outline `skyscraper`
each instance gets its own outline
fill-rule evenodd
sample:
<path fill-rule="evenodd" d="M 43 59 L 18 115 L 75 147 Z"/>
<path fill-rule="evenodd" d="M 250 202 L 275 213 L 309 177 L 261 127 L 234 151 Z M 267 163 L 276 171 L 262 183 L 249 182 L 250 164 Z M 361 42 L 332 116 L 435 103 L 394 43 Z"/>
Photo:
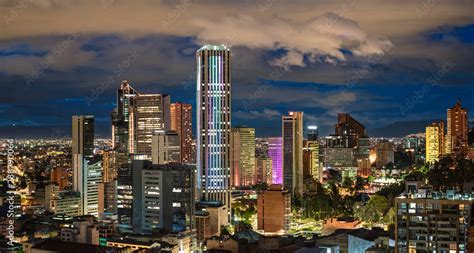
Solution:
<path fill-rule="evenodd" d="M 231 96 L 230 49 L 224 46 L 215 46 L 207 45 L 200 48 L 196 53 L 197 67 L 197 111 L 197 148 L 198 192 L 202 192 L 202 200 L 208 200 L 219 201 L 226 206 L 228 212 L 230 212 L 231 197 L 230 144 L 231 114 Z"/>
<path fill-rule="evenodd" d="M 134 144 L 132 153 L 136 154 L 145 155 L 145 157 L 150 158 L 151 156 L 151 152 L 152 136 L 162 131 L 169 130 L 170 124 L 169 112 L 170 104 L 170 95 L 152 94 L 142 94 L 133 98 L 134 107 L 133 108 L 133 142 Z"/>
<path fill-rule="evenodd" d="M 113 110 L 112 115 L 112 141 L 114 149 L 118 153 L 129 153 L 133 145 L 130 141 L 130 137 L 133 133 L 130 129 L 130 120 L 131 108 L 133 108 L 133 98 L 139 94 L 135 89 L 131 87 L 127 80 L 123 80 L 117 92 L 117 107 Z"/>
<path fill-rule="evenodd" d="M 289 116 L 283 116 L 282 119 L 283 152 L 283 187 L 291 192 L 293 196 L 297 192 L 302 193 L 303 189 L 303 112 L 289 112 Z"/>
<path fill-rule="evenodd" d="M 450 154 L 454 152 L 457 153 L 466 153 L 468 146 L 468 130 L 469 132 L 468 123 L 468 113 L 467 109 L 463 108 L 459 99 L 455 106 L 447 110 L 447 124 L 446 147 L 446 153 Z"/>
<path fill-rule="evenodd" d="M 193 157 L 192 146 L 192 105 L 179 102 L 170 104 L 170 129 L 177 132 L 180 138 L 181 148 L 181 163 L 195 163 L 195 158 Z"/>
<path fill-rule="evenodd" d="M 268 139 L 268 156 L 271 158 L 272 162 L 272 184 L 283 184 L 283 141 L 281 137 L 271 137 L 269 138 Z"/>
<path fill-rule="evenodd" d="M 348 148 L 352 148 L 358 145 L 359 137 L 366 136 L 366 131 L 365 126 L 360 123 L 356 120 L 349 114 L 338 114 L 338 123 L 335 128 L 335 134 L 342 137 L 343 147 Z"/>
<path fill-rule="evenodd" d="M 426 143 L 426 162 L 433 163 L 439 160 L 439 156 L 443 154 L 445 150 L 444 139 L 445 139 L 444 132 L 444 121 L 435 122 L 430 125 L 426 127 L 426 137 L 425 135 Z"/>
<path fill-rule="evenodd" d="M 72 116 L 72 147 L 73 169 L 73 190 L 81 193 L 81 195 L 83 214 L 92 214 L 97 215 L 97 203 L 98 199 L 96 186 L 94 186 L 95 182 L 102 182 L 101 165 L 97 165 L 93 160 L 94 138 L 94 117 L 89 115 L 85 116 Z"/>
<path fill-rule="evenodd" d="M 255 129 L 246 127 L 238 127 L 236 128 L 232 128 L 231 133 L 231 143 L 232 147 L 231 164 L 231 170 L 233 178 L 233 186 L 250 186 L 255 184 Z"/>
<path fill-rule="evenodd" d="M 180 138 L 178 134 L 174 131 L 163 131 L 152 136 L 152 150 L 151 159 L 154 164 L 163 164 L 171 162 L 180 162 L 181 157 L 180 150 L 181 150 L 180 143 Z"/>

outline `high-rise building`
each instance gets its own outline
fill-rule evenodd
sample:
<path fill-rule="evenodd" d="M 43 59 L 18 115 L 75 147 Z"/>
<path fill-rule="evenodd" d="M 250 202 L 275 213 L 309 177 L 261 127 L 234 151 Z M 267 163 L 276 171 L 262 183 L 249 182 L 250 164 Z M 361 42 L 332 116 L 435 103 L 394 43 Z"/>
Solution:
<path fill-rule="evenodd" d="M 268 185 L 272 185 L 272 159 L 269 157 L 260 157 L 256 159 L 256 169 L 255 167 L 256 175 L 256 184 L 265 183 Z"/>
<path fill-rule="evenodd" d="M 319 135 L 318 131 L 318 127 L 314 125 L 309 125 L 307 128 L 307 140 L 310 141 L 318 141 L 318 137 Z"/>
<path fill-rule="evenodd" d="M 152 137 L 152 152 L 151 156 L 153 164 L 163 164 L 171 162 L 179 162 L 181 159 L 181 153 L 180 138 L 178 134 L 174 131 L 162 131 L 153 136 Z"/>
<path fill-rule="evenodd" d="M 117 174 L 116 170 L 115 161 L 115 152 L 112 150 L 107 150 L 103 152 L 102 160 L 103 170 L 103 182 L 110 182 L 116 179 Z"/>
<path fill-rule="evenodd" d="M 444 121 L 435 122 L 430 125 L 426 127 L 426 162 L 431 163 L 438 161 L 440 156 L 444 153 L 445 149 L 444 140 L 445 142 L 444 127 Z"/>
<path fill-rule="evenodd" d="M 342 137 L 343 147 L 350 148 L 356 147 L 358 144 L 359 137 L 366 135 L 366 131 L 365 126 L 360 123 L 356 120 L 349 114 L 338 114 L 338 123 L 335 128 L 335 134 Z"/>
<path fill-rule="evenodd" d="M 304 178 L 310 177 L 314 180 L 318 182 L 322 180 L 322 166 L 320 166 L 319 155 L 319 144 L 317 140 L 305 140 L 303 143 L 303 170 Z"/>
<path fill-rule="evenodd" d="M 101 168 L 99 164 L 99 170 L 93 161 L 94 137 L 94 116 L 72 116 L 72 147 L 73 169 L 73 190 L 81 194 L 83 214 L 93 214 L 97 215 L 97 206 L 95 206 L 97 199 L 94 199 L 97 197 L 94 189 L 93 184 L 98 177 L 102 181 Z"/>
<path fill-rule="evenodd" d="M 192 106 L 193 105 L 179 102 L 170 104 L 170 129 L 177 132 L 180 138 L 181 148 L 181 155 L 180 162 L 185 163 L 194 163 L 195 161 L 192 150 Z"/>
<path fill-rule="evenodd" d="M 125 163 L 120 166 L 118 171 L 117 180 L 117 206 L 118 228 L 120 232 L 125 233 L 133 233 L 132 227 L 133 205 L 133 192 L 132 169 L 132 165 L 129 163 Z"/>
<path fill-rule="evenodd" d="M 394 146 L 393 142 L 387 141 L 383 141 L 381 142 L 380 142 L 375 145 L 376 159 L 375 163 L 377 168 L 382 168 L 385 166 L 389 163 L 394 163 Z"/>
<path fill-rule="evenodd" d="M 112 141 L 114 150 L 118 153 L 123 153 L 128 154 L 132 148 L 133 144 L 130 140 L 133 133 L 131 129 L 131 121 L 130 117 L 133 109 L 133 98 L 139 94 L 128 82 L 127 80 L 123 80 L 117 92 L 117 107 L 113 110 L 112 115 Z"/>
<path fill-rule="evenodd" d="M 154 165 L 149 161 L 145 160 L 132 160 L 132 164 L 128 164 L 128 168 L 124 167 L 119 174 L 119 183 L 118 185 L 119 193 L 117 197 L 118 207 L 118 215 L 119 227 L 122 232 L 132 231 L 136 233 L 143 233 L 147 234 L 162 229 L 169 232 L 191 230 L 194 228 L 194 209 L 195 168 L 194 166 L 177 163 Z"/>
<path fill-rule="evenodd" d="M 231 153 L 232 151 L 231 160 L 231 169 L 233 181 L 233 186 L 239 187 L 242 186 L 250 186 L 255 184 L 255 129 L 246 127 L 237 127 L 231 129 L 231 146 L 232 144 Z"/>
<path fill-rule="evenodd" d="M 230 60 L 231 56 L 230 49 L 224 46 L 217 46 L 207 45 L 200 48 L 196 53 L 197 69 L 197 111 L 197 150 L 198 192 L 202 194 L 201 199 L 209 201 L 218 201 L 225 205 L 228 213 L 230 214 L 231 196 L 231 167 L 230 162 L 231 154 L 230 150 L 231 120 L 231 71 Z"/>
<path fill-rule="evenodd" d="M 289 116 L 282 116 L 282 128 L 283 150 L 283 186 L 292 193 L 292 197 L 297 192 L 302 193 L 303 189 L 303 117 L 303 112 L 289 112 Z"/>
<path fill-rule="evenodd" d="M 271 158 L 272 162 L 272 184 L 283 184 L 283 141 L 281 137 L 271 137 L 269 138 L 268 139 L 268 156 Z"/>
<path fill-rule="evenodd" d="M 81 194 L 82 203 L 83 209 L 83 215 L 92 215 L 98 217 L 98 214 L 103 212 L 103 208 L 101 211 L 98 207 L 103 207 L 104 195 L 100 196 L 99 192 L 99 185 L 103 182 L 102 175 L 102 161 L 100 160 L 96 161 L 92 160 L 87 165 L 87 172 L 84 184 L 84 190 Z"/>
<path fill-rule="evenodd" d="M 258 220 L 257 225 L 257 229 L 265 234 L 274 235 L 280 235 L 285 234 L 289 230 L 291 209 L 291 197 L 289 191 L 283 190 L 282 185 L 271 185 L 268 189 L 259 194 L 257 200 L 257 218 Z"/>
<path fill-rule="evenodd" d="M 400 253 L 419 252 L 471 252 L 472 248 L 468 251 L 468 242 L 472 220 L 472 208 L 474 201 L 470 198 L 463 194 L 455 193 L 453 189 L 446 192 L 431 192 L 427 189 L 419 189 L 414 192 L 410 193 L 406 196 L 402 196 L 395 199 L 396 217 L 395 227 L 396 251 Z"/>
<path fill-rule="evenodd" d="M 468 110 L 462 107 L 460 99 L 458 100 L 455 106 L 447 110 L 447 123 L 446 146 L 446 154 L 457 153 L 461 153 L 465 154 L 467 152 L 468 144 L 468 133 L 469 129 L 468 124 Z"/>
<path fill-rule="evenodd" d="M 138 233 L 151 233 L 162 229 L 169 232 L 172 231 L 172 201 L 173 179 L 172 173 L 168 171 L 158 170 L 148 167 L 146 160 L 132 160 L 132 189 L 133 203 L 132 208 L 133 212 L 132 223 L 133 232 Z"/>
<path fill-rule="evenodd" d="M 152 94 L 141 94 L 133 98 L 133 134 L 133 139 L 134 147 L 131 153 L 143 155 L 149 159 L 151 158 L 152 136 L 164 131 L 169 130 L 170 124 L 169 108 L 170 108 L 170 95 Z"/>

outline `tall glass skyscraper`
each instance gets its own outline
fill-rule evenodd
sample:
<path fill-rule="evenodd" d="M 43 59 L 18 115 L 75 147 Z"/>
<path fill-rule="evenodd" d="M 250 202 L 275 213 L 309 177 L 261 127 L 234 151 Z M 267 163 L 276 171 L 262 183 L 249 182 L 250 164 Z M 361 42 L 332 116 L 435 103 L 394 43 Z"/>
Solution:
<path fill-rule="evenodd" d="M 294 197 L 295 192 L 302 193 L 303 189 L 303 117 L 303 112 L 289 112 L 289 116 L 282 116 L 283 156 L 283 185 L 285 189 L 289 190 Z"/>
<path fill-rule="evenodd" d="M 271 137 L 269 138 L 268 139 L 268 156 L 271 158 L 272 162 L 272 183 L 275 184 L 283 184 L 283 172 L 282 168 L 283 156 L 282 138 L 280 137 Z"/>
<path fill-rule="evenodd" d="M 196 52 L 197 68 L 197 148 L 198 192 L 202 194 L 201 199 L 207 201 L 218 201 L 227 206 L 227 211 L 230 212 L 231 196 L 230 140 L 231 128 L 231 96 L 230 49 L 224 46 L 205 45 Z"/>
<path fill-rule="evenodd" d="M 72 116 L 72 147 L 73 169 L 73 190 L 81 193 L 82 208 L 81 213 L 84 214 L 98 215 L 98 199 L 96 183 L 102 181 L 102 170 L 100 162 L 97 168 L 93 160 L 94 139 L 94 116 L 88 115 L 82 115 L 80 116 Z"/>

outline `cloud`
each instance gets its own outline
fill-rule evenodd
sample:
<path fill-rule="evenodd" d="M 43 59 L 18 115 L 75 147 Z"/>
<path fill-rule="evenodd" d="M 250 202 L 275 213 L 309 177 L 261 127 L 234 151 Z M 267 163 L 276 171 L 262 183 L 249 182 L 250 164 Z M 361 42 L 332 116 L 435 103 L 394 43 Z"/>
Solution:
<path fill-rule="evenodd" d="M 353 51 L 356 55 L 365 56 L 384 53 L 391 43 L 388 39 L 372 38 L 365 33 L 355 21 L 341 17 L 334 13 L 327 13 L 307 20 L 297 22 L 290 20 L 276 17 L 268 21 L 264 21 L 255 17 L 241 15 L 224 17 L 218 20 L 198 19 L 194 23 L 198 28 L 197 43 L 216 43 L 230 41 L 231 45 L 274 50 L 283 49 L 288 51 L 282 57 L 269 61 L 274 65 L 283 67 L 287 69 L 291 66 L 305 67 L 304 56 L 309 57 L 311 62 L 315 62 L 316 59 L 321 58 L 328 62 L 346 61 L 345 57 L 341 50 Z M 222 30 L 233 32 L 231 34 L 221 33 Z"/>
<path fill-rule="evenodd" d="M 240 119 L 244 119 L 248 120 L 253 119 L 263 119 L 270 120 L 279 118 L 282 114 L 279 111 L 271 109 L 265 108 L 265 109 L 258 111 L 259 110 L 243 111 L 238 111 L 233 114 L 235 118 L 236 117 Z"/>

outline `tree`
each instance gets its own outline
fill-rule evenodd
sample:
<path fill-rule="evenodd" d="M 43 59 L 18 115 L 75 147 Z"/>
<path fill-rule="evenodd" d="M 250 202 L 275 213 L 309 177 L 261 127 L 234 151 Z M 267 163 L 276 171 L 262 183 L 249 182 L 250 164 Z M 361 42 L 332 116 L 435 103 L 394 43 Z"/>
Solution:
<path fill-rule="evenodd" d="M 384 217 L 390 206 L 388 201 L 385 197 L 378 195 L 373 195 L 370 199 L 364 206 L 361 202 L 356 202 L 353 207 L 354 211 L 354 217 L 357 219 L 367 223 L 370 228 L 373 224 L 381 222 Z"/>

